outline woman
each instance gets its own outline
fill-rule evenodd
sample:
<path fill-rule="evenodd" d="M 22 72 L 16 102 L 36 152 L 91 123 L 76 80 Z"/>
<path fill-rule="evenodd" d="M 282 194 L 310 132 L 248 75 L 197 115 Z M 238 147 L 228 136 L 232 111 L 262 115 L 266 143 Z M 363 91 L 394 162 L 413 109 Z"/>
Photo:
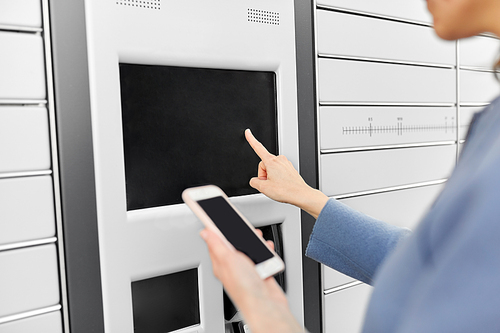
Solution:
<path fill-rule="evenodd" d="M 485 111 L 476 116 L 459 162 L 441 195 L 413 234 L 405 229 L 394 227 L 361 214 L 307 186 L 286 158 L 272 155 L 246 130 L 247 140 L 261 159 L 257 177 L 249 181 L 252 186 L 272 199 L 298 206 L 317 218 L 306 253 L 310 257 L 360 280 L 375 285 L 364 323 L 364 332 L 500 332 L 500 112 L 500 99 L 496 99 Z M 253 333 L 266 332 L 301 332 L 304 331 L 290 313 L 285 296 L 272 279 L 260 280 L 254 270 L 252 262 L 244 255 L 227 246 L 214 234 L 204 229 L 200 234 L 207 242 L 215 274 L 222 282 L 226 290 L 242 312 Z M 451 40 L 468 37 L 487 32 L 500 36 L 500 0 L 428 0 L 427 4 L 434 20 L 434 29 L 441 38 Z"/>

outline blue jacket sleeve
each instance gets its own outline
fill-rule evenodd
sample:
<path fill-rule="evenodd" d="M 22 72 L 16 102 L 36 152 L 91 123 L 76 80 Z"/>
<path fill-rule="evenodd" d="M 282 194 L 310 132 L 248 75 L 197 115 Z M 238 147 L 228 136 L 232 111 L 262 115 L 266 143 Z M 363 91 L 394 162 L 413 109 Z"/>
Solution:
<path fill-rule="evenodd" d="M 331 198 L 321 212 L 312 231 L 306 251 L 307 256 L 349 276 L 371 285 L 374 274 L 381 263 L 400 241 L 411 233 L 409 229 L 397 227 L 372 218 L 353 209 Z"/>

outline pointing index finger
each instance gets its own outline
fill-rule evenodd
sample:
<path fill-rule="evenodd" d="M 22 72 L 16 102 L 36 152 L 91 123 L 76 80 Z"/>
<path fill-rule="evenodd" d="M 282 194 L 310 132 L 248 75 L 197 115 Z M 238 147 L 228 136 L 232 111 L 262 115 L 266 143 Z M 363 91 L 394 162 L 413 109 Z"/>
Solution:
<path fill-rule="evenodd" d="M 248 142 L 255 152 L 263 161 L 273 156 L 273 155 L 269 153 L 267 149 L 253 136 L 250 129 L 246 129 L 245 132 L 245 136 Z"/>

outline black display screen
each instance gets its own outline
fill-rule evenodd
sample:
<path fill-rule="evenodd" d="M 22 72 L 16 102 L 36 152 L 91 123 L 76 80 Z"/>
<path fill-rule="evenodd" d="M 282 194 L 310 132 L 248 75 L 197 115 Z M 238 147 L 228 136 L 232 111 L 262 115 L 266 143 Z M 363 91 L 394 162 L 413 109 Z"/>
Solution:
<path fill-rule="evenodd" d="M 191 269 L 189 270 L 133 282 L 131 286 L 132 290 L 132 296 L 134 331 L 136 333 L 150 333 L 155 332 L 164 333 L 195 325 L 200 323 L 198 273 L 198 269 Z"/>
<path fill-rule="evenodd" d="M 213 198 L 197 201 L 210 218 L 230 243 L 239 251 L 244 253 L 256 264 L 260 263 L 273 257 L 273 255 L 263 243 L 258 239 L 254 233 L 227 202 L 223 197 L 215 197 Z"/>
<path fill-rule="evenodd" d="M 247 182 L 256 175 L 259 159 L 244 139 L 244 130 L 249 127 L 256 137 L 274 154 L 278 153 L 277 129 L 276 74 L 271 72 L 209 69 L 120 63 L 120 74 L 123 138 L 127 202 L 128 210 L 182 203 L 181 194 L 185 188 L 210 184 L 218 185 L 229 197 L 257 193 Z"/>

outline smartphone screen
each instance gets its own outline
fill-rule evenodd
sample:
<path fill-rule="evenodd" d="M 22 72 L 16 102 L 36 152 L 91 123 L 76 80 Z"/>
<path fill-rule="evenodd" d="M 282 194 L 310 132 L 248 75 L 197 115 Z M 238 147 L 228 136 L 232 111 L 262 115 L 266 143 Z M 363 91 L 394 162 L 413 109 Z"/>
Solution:
<path fill-rule="evenodd" d="M 208 199 L 201 200 L 197 202 L 203 209 L 226 238 L 236 249 L 244 253 L 256 264 L 263 262 L 273 257 L 272 253 L 258 238 L 255 234 L 227 202 L 223 197 L 219 196 Z"/>

